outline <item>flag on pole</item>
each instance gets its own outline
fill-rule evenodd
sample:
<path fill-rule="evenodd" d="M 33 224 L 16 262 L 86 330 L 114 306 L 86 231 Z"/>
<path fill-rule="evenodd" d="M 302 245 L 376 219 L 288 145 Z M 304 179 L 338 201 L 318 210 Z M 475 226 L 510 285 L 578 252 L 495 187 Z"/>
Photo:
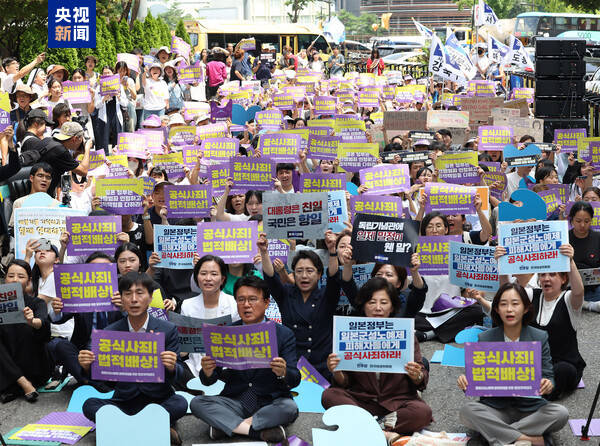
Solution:
<path fill-rule="evenodd" d="M 465 83 L 465 77 L 460 68 L 456 63 L 452 61 L 440 39 L 434 34 L 431 37 L 429 68 L 430 73 L 443 79 L 461 83 Z"/>
<path fill-rule="evenodd" d="M 504 60 L 505 64 L 510 64 L 522 69 L 528 69 L 534 70 L 534 66 L 533 62 L 531 58 L 523 46 L 520 40 L 513 35 L 510 35 L 510 37 L 507 54 Z"/>
<path fill-rule="evenodd" d="M 386 13 L 381 15 L 381 28 L 383 28 L 387 30 L 389 30 L 390 24 L 390 19 L 392 15 L 392 13 Z"/>
<path fill-rule="evenodd" d="M 433 36 L 433 31 L 423 25 L 415 20 L 413 17 L 412 19 L 418 31 L 423 37 L 430 38 Z"/>
<path fill-rule="evenodd" d="M 462 72 L 467 80 L 471 80 L 476 75 L 477 71 L 470 57 L 458 40 L 454 32 L 446 38 L 445 49 L 447 54 L 451 60 Z"/>
<path fill-rule="evenodd" d="M 333 16 L 324 23 L 323 28 L 323 34 L 325 38 L 338 44 L 345 41 L 345 27 L 341 21 L 337 17 Z"/>
<path fill-rule="evenodd" d="M 475 26 L 491 25 L 494 24 L 498 21 L 498 18 L 491 7 L 482 0 L 478 0 L 478 6 L 476 7 L 475 22 Z"/>
<path fill-rule="evenodd" d="M 488 38 L 487 42 L 488 46 L 488 58 L 494 62 L 501 63 L 505 58 L 509 51 L 509 47 L 501 42 L 495 38 L 490 34 L 488 34 Z"/>

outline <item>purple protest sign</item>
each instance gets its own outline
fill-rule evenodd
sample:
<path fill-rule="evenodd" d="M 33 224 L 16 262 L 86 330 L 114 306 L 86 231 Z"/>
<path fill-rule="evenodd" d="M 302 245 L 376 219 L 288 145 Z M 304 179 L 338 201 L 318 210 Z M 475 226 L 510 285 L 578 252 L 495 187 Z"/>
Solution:
<path fill-rule="evenodd" d="M 300 192 L 318 192 L 340 190 L 346 190 L 346 178 L 344 173 L 336 174 L 309 173 L 307 174 L 301 174 L 300 179 Z"/>
<path fill-rule="evenodd" d="M 329 388 L 330 384 L 315 368 L 304 356 L 300 356 L 300 357 L 297 363 L 297 367 L 301 374 L 301 381 L 309 381 L 319 385 L 325 389 Z"/>
<path fill-rule="evenodd" d="M 513 128 L 505 126 L 480 126 L 478 129 L 478 136 L 479 140 L 478 147 L 478 151 L 502 151 L 507 144 L 512 144 L 513 132 Z"/>
<path fill-rule="evenodd" d="M 268 157 L 278 163 L 294 163 L 299 162 L 299 155 L 298 153 L 301 147 L 301 135 L 288 133 L 273 133 L 271 134 L 262 134 L 260 137 L 258 149 L 261 151 L 262 155 Z"/>
<path fill-rule="evenodd" d="M 287 264 L 288 257 L 290 248 L 289 244 L 284 242 L 283 240 L 275 239 L 268 239 L 268 245 L 267 249 L 272 262 L 276 259 L 280 259 L 283 263 L 283 264 Z"/>
<path fill-rule="evenodd" d="M 202 255 L 210 254 L 221 257 L 225 263 L 252 263 L 254 257 L 258 251 L 256 243 L 258 239 L 258 221 L 247 221 L 245 222 L 199 222 L 197 228 L 197 245 L 198 253 Z"/>
<path fill-rule="evenodd" d="M 124 156 L 142 159 L 147 159 L 146 149 L 147 145 L 145 133 L 118 133 L 118 140 L 117 153 Z"/>
<path fill-rule="evenodd" d="M 56 425 L 63 426 L 82 426 L 94 428 L 95 427 L 95 423 L 86 418 L 83 413 L 75 412 L 52 412 L 42 418 L 35 423 L 36 424 Z"/>
<path fill-rule="evenodd" d="M 183 160 L 183 156 L 181 152 L 173 152 L 168 154 L 154 155 L 153 160 L 156 166 L 160 166 L 166 170 L 169 180 L 173 180 L 185 177 L 185 174 Z"/>
<path fill-rule="evenodd" d="M 121 86 L 120 81 L 120 77 L 117 73 L 116 75 L 100 76 L 99 80 L 100 90 L 100 96 L 116 96 L 120 91 Z"/>
<path fill-rule="evenodd" d="M 383 195 L 392 193 L 405 192 L 410 189 L 410 175 L 408 165 L 404 164 L 378 164 L 378 165 L 360 170 L 359 174 L 361 183 L 367 188 L 365 195 Z"/>
<path fill-rule="evenodd" d="M 269 159 L 263 158 L 236 157 L 229 160 L 230 175 L 234 183 L 234 187 L 230 194 L 235 194 L 244 193 L 249 190 L 258 190 L 267 191 L 273 189 L 273 179 L 276 175 L 276 163 Z"/>
<path fill-rule="evenodd" d="M 233 103 L 230 99 L 224 106 L 220 106 L 216 101 L 210 101 L 210 122 L 213 123 L 226 121 L 231 120 L 232 114 L 232 109 Z"/>
<path fill-rule="evenodd" d="M 165 187 L 165 195 L 168 218 L 199 218 L 210 217 L 210 209 L 212 202 L 212 190 L 210 185 L 169 185 Z"/>
<path fill-rule="evenodd" d="M 111 302 L 114 292 L 118 291 L 117 267 L 114 263 L 97 263 L 93 264 L 56 264 L 53 270 L 56 295 L 62 299 L 64 313 L 80 313 L 100 311 L 114 311 L 118 309 Z"/>
<path fill-rule="evenodd" d="M 554 129 L 554 141 L 556 144 L 561 146 L 561 152 L 577 152 L 577 141 L 582 138 L 587 138 L 587 129 L 583 128 L 575 128 L 573 129 Z"/>
<path fill-rule="evenodd" d="M 546 209 L 547 219 L 555 218 L 558 217 L 559 209 L 560 204 L 564 204 L 560 198 L 560 195 L 558 191 L 549 189 L 550 190 L 543 190 L 538 192 L 538 196 L 540 196 L 544 201 L 546 205 Z"/>
<path fill-rule="evenodd" d="M 212 162 L 228 162 L 233 157 L 237 156 L 239 153 L 239 139 L 235 138 L 209 138 L 202 140 L 201 147 L 203 154 L 203 158 Z"/>
<path fill-rule="evenodd" d="M 528 104 L 533 104 L 534 98 L 534 88 L 514 88 L 511 93 L 511 99 L 526 99 Z"/>
<path fill-rule="evenodd" d="M 482 178 L 486 184 L 489 188 L 491 196 L 501 201 L 503 193 L 506 188 L 507 184 L 507 177 L 505 173 L 499 172 L 483 172 Z"/>
<path fill-rule="evenodd" d="M 442 312 L 448 310 L 448 309 L 465 308 L 474 304 L 478 302 L 475 299 L 463 297 L 464 296 L 450 296 L 446 293 L 442 293 L 435 301 L 432 307 L 432 313 Z"/>
<path fill-rule="evenodd" d="M 184 145 L 191 145 L 195 143 L 196 135 L 197 131 L 196 127 L 189 125 L 182 125 L 180 126 L 174 126 L 169 129 L 168 138 L 171 144 L 179 146 Z"/>
<path fill-rule="evenodd" d="M 372 214 L 377 215 L 388 216 L 398 218 L 402 218 L 403 210 L 403 202 L 401 197 L 391 196 L 367 196 L 363 195 L 354 195 L 350 197 L 350 208 L 352 222 L 357 213 Z"/>
<path fill-rule="evenodd" d="M 160 355 L 165 349 L 165 332 L 141 333 L 133 332 L 98 330 L 92 330 L 91 349 L 96 359 L 92 364 L 91 373 L 92 379 L 104 381 L 164 383 L 165 368 L 160 359 Z"/>
<path fill-rule="evenodd" d="M 211 138 L 228 137 L 228 130 L 227 123 L 223 122 L 216 122 L 218 123 L 196 126 L 196 134 L 200 140 Z"/>
<path fill-rule="evenodd" d="M 217 365 L 236 370 L 242 370 L 258 368 L 270 368 L 269 364 L 273 358 L 278 356 L 277 336 L 275 323 L 270 321 L 256 324 L 223 326 L 204 324 L 202 329 L 204 344 L 207 355 L 214 359 Z"/>
<path fill-rule="evenodd" d="M 488 167 L 488 171 L 491 172 L 499 172 L 501 168 L 501 163 L 499 162 L 488 162 L 480 161 L 479 164 Z"/>
<path fill-rule="evenodd" d="M 180 84 L 192 84 L 202 82 L 204 79 L 204 68 L 199 61 L 192 65 L 187 65 L 183 62 L 178 68 L 178 74 L 177 79 Z"/>
<path fill-rule="evenodd" d="M 338 145 L 341 139 L 339 136 L 318 136 L 310 134 L 308 140 L 307 149 L 308 147 L 308 158 L 313 159 L 334 161 L 337 157 Z"/>
<path fill-rule="evenodd" d="M 220 196 L 224 193 L 227 182 L 227 178 L 231 177 L 230 172 L 230 166 L 228 162 L 220 164 L 208 166 L 207 171 L 207 177 L 212 190 L 212 196 L 216 198 Z"/>
<path fill-rule="evenodd" d="M 90 91 L 90 85 L 89 81 L 75 82 L 70 81 L 66 81 L 62 83 L 63 93 L 62 95 L 64 100 L 65 100 L 72 104 L 87 104 L 92 101 Z"/>
<path fill-rule="evenodd" d="M 358 93 L 358 107 L 371 107 L 375 108 L 379 107 L 379 93 L 380 93 L 378 89 L 369 88 L 365 88 Z"/>
<path fill-rule="evenodd" d="M 150 154 L 163 154 L 164 152 L 163 144 L 165 143 L 165 138 L 162 129 L 155 130 L 149 129 L 139 129 L 134 133 L 143 135 L 146 139 L 146 148 Z"/>
<path fill-rule="evenodd" d="M 255 120 L 258 130 L 266 130 L 275 131 L 279 130 L 283 128 L 283 115 L 281 110 L 274 109 L 276 110 L 266 110 L 255 113 Z"/>
<path fill-rule="evenodd" d="M 420 236 L 415 250 L 420 256 L 421 265 L 418 271 L 423 275 L 433 276 L 434 275 L 448 275 L 448 259 L 450 247 L 450 241 L 462 242 L 462 235 L 448 235 L 446 236 Z"/>
<path fill-rule="evenodd" d="M 37 441 L 70 444 L 75 444 L 85 435 L 91 430 L 95 429 L 95 423 L 87 419 L 82 413 L 74 412 L 52 412 L 42 418 L 35 423 L 27 425 L 8 438 L 13 440 L 12 444 L 18 444 L 14 440 L 17 438 L 24 441 Z"/>
<path fill-rule="evenodd" d="M 495 88 L 495 82 L 486 80 L 474 80 L 468 82 L 467 91 L 467 96 L 490 97 L 496 97 Z"/>
<path fill-rule="evenodd" d="M 115 216 L 95 216 L 91 217 L 83 216 L 66 216 L 66 230 L 70 235 L 69 242 L 67 245 L 67 255 L 71 256 L 82 255 L 88 255 L 96 251 L 101 251 L 107 253 L 113 254 L 118 245 L 117 234 L 121 232 L 122 224 L 122 218 Z"/>
<path fill-rule="evenodd" d="M 171 44 L 171 51 L 176 54 L 182 56 L 187 59 L 191 50 L 191 46 L 181 38 L 174 35 L 173 34 Z"/>
<path fill-rule="evenodd" d="M 117 53 L 117 62 L 124 61 L 127 65 L 128 69 L 137 73 L 140 73 L 140 63 L 138 55 L 134 54 L 126 53 Z"/>
<path fill-rule="evenodd" d="M 538 396 L 542 374 L 541 342 L 465 342 L 465 372 L 468 383 L 465 396 L 509 397 Z"/>
<path fill-rule="evenodd" d="M 293 95 L 289 93 L 277 93 L 272 96 L 273 100 L 273 104 L 277 109 L 282 110 L 293 110 L 295 106 L 295 103 Z"/>
<path fill-rule="evenodd" d="M 314 115 L 334 115 L 336 112 L 337 98 L 332 96 L 314 96 Z"/>
<path fill-rule="evenodd" d="M 143 211 L 142 198 L 144 191 L 144 184 L 142 179 L 96 179 L 96 194 L 100 199 L 102 208 L 111 214 L 120 215 L 130 215 L 141 214 Z"/>
<path fill-rule="evenodd" d="M 446 214 L 476 214 L 474 203 L 476 192 L 476 188 L 448 183 L 430 183 L 425 183 L 425 192 L 428 197 L 425 208 L 426 213 L 437 211 Z"/>
<path fill-rule="evenodd" d="M 198 155 L 201 151 L 201 145 L 183 145 L 185 146 L 180 146 L 182 151 L 183 164 L 185 164 L 188 168 L 193 169 L 196 165 L 198 161 Z"/>
<path fill-rule="evenodd" d="M 3 132 L 7 127 L 11 126 L 10 112 L 0 109 L 0 132 Z"/>

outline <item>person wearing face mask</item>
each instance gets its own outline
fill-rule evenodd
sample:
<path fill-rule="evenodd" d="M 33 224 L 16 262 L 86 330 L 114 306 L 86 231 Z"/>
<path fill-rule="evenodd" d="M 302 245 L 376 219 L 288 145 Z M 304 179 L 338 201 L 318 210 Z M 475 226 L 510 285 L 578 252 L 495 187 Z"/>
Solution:
<path fill-rule="evenodd" d="M 50 338 L 50 326 L 47 314 L 47 307 L 44 301 L 36 297 L 31 297 L 31 269 L 28 263 L 22 260 L 12 260 L 6 268 L 5 284 L 18 284 L 22 289 L 25 306 L 22 311 L 25 318 L 25 323 L 0 325 L 0 401 L 3 405 L 23 395 L 27 402 L 35 402 L 39 396 L 35 388 L 46 383 L 51 373 L 50 359 L 46 350 L 46 345 Z"/>
<path fill-rule="evenodd" d="M 473 62 L 477 70 L 476 74 L 475 79 L 487 79 L 488 70 L 490 67 L 490 61 L 486 54 L 487 48 L 485 43 L 480 43 L 476 45 L 476 53 L 473 59 Z"/>
<path fill-rule="evenodd" d="M 526 287 L 527 295 L 533 306 L 535 313 L 535 318 L 531 325 L 547 332 L 552 357 L 555 385 L 551 393 L 546 398 L 550 400 L 556 400 L 575 390 L 581 379 L 586 364 L 578 349 L 577 330 L 580 322 L 585 290 L 574 257 L 574 248 L 569 244 L 564 244 L 559 247 L 559 252 L 570 259 L 570 270 L 566 272 L 550 272 L 538 273 L 538 288 Z M 495 253 L 496 260 L 507 254 L 506 248 L 498 246 Z M 530 275 L 515 275 L 519 283 L 528 283 Z M 500 285 L 508 283 L 510 278 L 506 275 L 500 275 Z"/>

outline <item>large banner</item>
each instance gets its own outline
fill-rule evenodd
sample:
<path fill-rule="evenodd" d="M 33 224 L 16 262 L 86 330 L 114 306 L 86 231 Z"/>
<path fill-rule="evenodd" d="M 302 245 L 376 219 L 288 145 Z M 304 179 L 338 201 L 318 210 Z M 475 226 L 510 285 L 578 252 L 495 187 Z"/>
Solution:
<path fill-rule="evenodd" d="M 154 225 L 154 251 L 160 256 L 160 262 L 155 266 L 159 268 L 178 269 L 193 269 L 194 266 L 193 261 L 194 256 L 197 252 L 197 226 L 165 225 Z"/>
<path fill-rule="evenodd" d="M 495 247 L 475 245 L 456 242 L 450 242 L 449 269 L 450 282 L 455 285 L 465 288 L 471 288 L 483 291 L 494 292 L 499 288 L 499 280 L 497 263 L 494 257 Z"/>
<path fill-rule="evenodd" d="M 91 372 L 92 379 L 104 381 L 164 383 L 165 368 L 160 359 L 160 355 L 165 349 L 165 332 L 142 333 L 118 331 L 92 330 L 91 349 L 97 359 L 92 363 Z"/>
<path fill-rule="evenodd" d="M 304 239 L 318 239 L 323 237 L 328 225 L 328 196 L 326 192 L 295 194 L 283 194 L 275 192 L 263 194 L 263 227 L 269 239 L 287 239 L 291 238 Z"/>
<path fill-rule="evenodd" d="M 256 243 L 258 236 L 258 221 L 248 221 L 246 222 L 200 222 L 197 226 L 197 249 L 200 256 L 210 254 L 216 256 L 221 257 L 225 263 L 253 263 L 253 258 L 259 252 Z"/>
<path fill-rule="evenodd" d="M 231 325 L 232 320 L 231 315 L 227 315 L 211 319 L 203 319 L 187 316 L 171 311 L 168 314 L 168 320 L 176 326 L 178 331 L 180 350 L 181 352 L 196 353 L 205 353 L 202 332 L 202 328 L 204 324 L 219 325 Z"/>
<path fill-rule="evenodd" d="M 26 322 L 23 312 L 25 306 L 24 302 L 23 289 L 21 283 L 12 283 L 8 284 L 4 284 L 0 285 L 0 325 L 9 324 L 22 323 Z"/>
<path fill-rule="evenodd" d="M 518 396 L 538 396 L 542 374 L 541 342 L 466 342 L 465 347 L 465 372 L 468 384 L 465 396 L 511 397 Z"/>
<path fill-rule="evenodd" d="M 113 263 L 97 263 L 95 264 L 56 264 L 53 270 L 56 295 L 63 301 L 63 313 L 78 313 L 102 311 L 117 311 L 111 300 L 114 292 L 118 291 L 118 283 L 117 266 Z"/>
<path fill-rule="evenodd" d="M 275 323 L 270 321 L 257 324 L 226 326 L 209 325 L 205 324 L 202 329 L 206 354 L 214 359 L 218 366 L 239 370 L 258 368 L 270 368 L 269 364 L 273 358 L 278 356 L 278 347 Z"/>
<path fill-rule="evenodd" d="M 559 247 L 563 244 L 569 244 L 568 227 L 567 221 L 538 221 L 523 223 L 507 223 L 499 226 L 499 232 L 498 245 L 506 248 L 507 254 L 499 258 L 498 269 L 500 274 L 522 274 L 548 272 L 563 272 L 570 271 L 570 261 L 568 257 L 559 253 Z"/>
<path fill-rule="evenodd" d="M 341 371 L 345 370 L 349 371 L 393 373 L 406 373 L 405 367 L 407 363 L 413 361 L 414 355 L 414 318 L 378 318 L 334 316 L 333 341 L 333 350 L 340 358 L 340 362 L 336 369 Z"/>

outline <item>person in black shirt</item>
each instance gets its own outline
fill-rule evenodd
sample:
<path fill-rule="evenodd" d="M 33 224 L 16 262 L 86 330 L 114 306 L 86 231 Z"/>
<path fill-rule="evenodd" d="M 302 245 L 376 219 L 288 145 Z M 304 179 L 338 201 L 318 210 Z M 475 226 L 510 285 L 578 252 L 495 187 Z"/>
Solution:
<path fill-rule="evenodd" d="M 21 165 L 18 154 L 13 143 L 13 128 L 9 126 L 2 132 L 0 132 L 0 149 L 2 156 L 6 161 L 0 168 L 0 181 L 5 181 L 20 171 Z"/>
<path fill-rule="evenodd" d="M 50 120 L 42 109 L 33 109 L 26 114 L 24 121 L 24 126 L 26 130 L 22 137 L 17 135 L 19 143 L 21 144 L 21 154 L 31 150 L 43 151 L 44 144 L 42 143 L 42 139 L 45 133 L 47 125 L 51 127 L 54 123 Z"/>

